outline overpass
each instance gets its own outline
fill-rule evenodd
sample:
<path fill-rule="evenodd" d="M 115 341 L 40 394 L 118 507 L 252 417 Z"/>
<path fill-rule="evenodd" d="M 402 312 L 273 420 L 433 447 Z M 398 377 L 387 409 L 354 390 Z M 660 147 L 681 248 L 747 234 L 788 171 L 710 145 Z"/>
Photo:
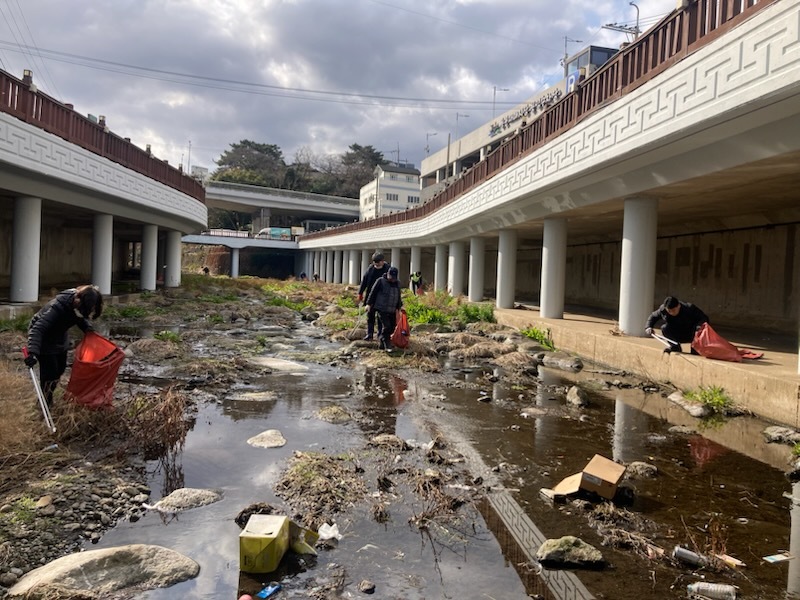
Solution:
<path fill-rule="evenodd" d="M 359 203 L 358 199 L 249 185 L 215 181 L 210 181 L 206 187 L 206 204 L 210 208 L 247 213 L 253 215 L 252 232 L 215 229 L 206 229 L 199 234 L 187 235 L 181 240 L 185 243 L 224 246 L 230 249 L 230 273 L 232 277 L 239 277 L 240 250 L 245 248 L 271 250 L 293 257 L 295 274 L 304 270 L 295 233 L 298 227 L 303 231 L 314 231 L 339 224 L 357 221 L 359 214 Z M 279 235 L 270 235 L 277 230 Z"/>

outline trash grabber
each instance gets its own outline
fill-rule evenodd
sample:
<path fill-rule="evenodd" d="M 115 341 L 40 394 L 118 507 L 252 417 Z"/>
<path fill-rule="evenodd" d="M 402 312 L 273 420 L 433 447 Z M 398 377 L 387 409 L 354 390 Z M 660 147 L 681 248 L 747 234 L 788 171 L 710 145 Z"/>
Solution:
<path fill-rule="evenodd" d="M 42 411 L 46 425 L 52 435 L 57 431 L 53 421 L 49 408 L 46 401 L 39 381 L 32 366 L 29 370 L 37 395 L 40 408 Z M 25 358 L 29 357 L 29 353 L 27 347 L 23 347 L 22 351 Z"/>
<path fill-rule="evenodd" d="M 671 348 L 680 345 L 676 342 L 664 336 L 654 333 L 650 336 L 657 340 L 663 344 L 668 348 Z"/>
<path fill-rule="evenodd" d="M 357 308 L 357 316 L 355 324 L 349 336 L 351 339 L 353 335 L 354 335 L 356 330 L 359 326 L 361 323 L 363 317 L 366 313 L 365 311 L 362 315 L 362 312 L 360 304 Z"/>

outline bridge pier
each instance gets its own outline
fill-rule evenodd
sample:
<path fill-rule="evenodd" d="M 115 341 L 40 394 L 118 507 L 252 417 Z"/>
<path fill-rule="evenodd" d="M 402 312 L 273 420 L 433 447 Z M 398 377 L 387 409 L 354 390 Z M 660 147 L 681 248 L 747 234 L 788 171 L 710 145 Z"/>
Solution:
<path fill-rule="evenodd" d="M 516 259 L 518 239 L 518 235 L 515 230 L 505 229 L 499 232 L 497 263 L 496 304 L 497 308 L 513 308 L 515 297 L 516 275 Z"/>
<path fill-rule="evenodd" d="M 462 296 L 464 292 L 465 251 L 465 247 L 464 242 L 460 241 L 450 242 L 449 248 L 448 263 L 448 289 L 450 294 L 454 297 Z"/>
<path fill-rule="evenodd" d="M 544 219 L 543 227 L 542 270 L 540 298 L 540 312 L 542 317 L 559 319 L 563 318 L 564 312 L 565 285 L 566 277 L 567 231 L 567 221 L 562 218 Z"/>
<path fill-rule="evenodd" d="M 97 286 L 102 294 L 111 294 L 113 250 L 113 216 L 108 214 L 96 214 L 93 219 L 92 267 L 92 283 Z"/>
<path fill-rule="evenodd" d="M 624 203 L 623 232 L 621 259 L 619 308 L 619 327 L 624 334 L 643 337 L 646 319 L 651 313 L 654 298 L 658 212 L 658 200 L 653 198 L 627 198 Z"/>
<path fill-rule="evenodd" d="M 434 290 L 445 290 L 447 285 L 447 266 L 448 262 L 447 253 L 447 246 L 443 244 L 439 244 L 435 246 L 434 282 Z"/>
<path fill-rule="evenodd" d="M 472 302 L 479 302 L 483 299 L 484 293 L 485 259 L 485 239 L 478 237 L 472 237 L 470 241 L 468 288 L 468 299 Z"/>
<path fill-rule="evenodd" d="M 11 281 L 10 298 L 11 302 L 34 302 L 38 300 L 39 269 L 41 240 L 42 202 L 41 198 L 23 196 L 15 198 L 13 219 Z"/>
<path fill-rule="evenodd" d="M 158 236 L 158 225 L 147 224 L 142 227 L 140 282 L 140 288 L 143 290 L 154 291 L 156 288 L 157 264 Z"/>

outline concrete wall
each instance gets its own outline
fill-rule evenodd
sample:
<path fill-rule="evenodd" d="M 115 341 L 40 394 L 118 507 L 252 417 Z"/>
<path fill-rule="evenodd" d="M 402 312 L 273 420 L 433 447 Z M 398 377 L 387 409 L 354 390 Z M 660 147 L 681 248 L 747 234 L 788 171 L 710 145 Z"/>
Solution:
<path fill-rule="evenodd" d="M 794 224 L 696 235 L 666 237 L 658 239 L 654 308 L 668 295 L 672 294 L 698 305 L 717 323 L 729 325 L 758 326 L 775 330 L 795 330 L 798 318 L 792 307 L 797 306 L 798 290 L 797 266 L 800 262 L 798 228 Z M 568 247 L 566 291 L 567 303 L 616 310 L 618 306 L 621 246 L 619 242 Z M 523 277 L 521 264 L 517 275 Z"/>

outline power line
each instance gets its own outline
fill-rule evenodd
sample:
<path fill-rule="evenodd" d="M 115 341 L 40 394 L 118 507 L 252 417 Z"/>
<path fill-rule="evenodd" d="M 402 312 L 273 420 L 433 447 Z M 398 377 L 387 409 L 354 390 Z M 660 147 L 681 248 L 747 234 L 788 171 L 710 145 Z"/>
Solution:
<path fill-rule="evenodd" d="M 26 19 L 18 0 L 15 0 L 16 6 L 32 44 L 38 56 L 43 69 L 42 75 L 45 80 L 50 82 L 47 86 L 51 86 L 55 93 L 56 97 L 60 97 L 61 96 L 55 83 L 55 80 L 52 78 L 44 60 L 42 59 L 32 33 Z M 9 6 L 9 12 L 11 12 L 11 8 Z"/>
<path fill-rule="evenodd" d="M 491 103 L 486 101 L 421 98 L 380 95 L 286 87 L 236 80 L 232 80 L 144 67 L 46 49 L 39 49 L 39 54 L 53 60 L 97 70 L 119 73 L 143 78 L 195 86 L 259 95 L 348 104 L 369 105 L 377 104 L 372 100 L 387 101 L 395 101 L 399 103 L 380 104 L 381 106 L 415 108 L 449 109 L 466 105 L 489 109 Z M 4 47 L 11 52 L 24 52 L 25 46 L 0 40 L 0 48 Z M 308 94 L 326 96 L 321 98 L 295 94 Z M 507 102 L 498 104 L 513 105 L 517 104 Z"/>

